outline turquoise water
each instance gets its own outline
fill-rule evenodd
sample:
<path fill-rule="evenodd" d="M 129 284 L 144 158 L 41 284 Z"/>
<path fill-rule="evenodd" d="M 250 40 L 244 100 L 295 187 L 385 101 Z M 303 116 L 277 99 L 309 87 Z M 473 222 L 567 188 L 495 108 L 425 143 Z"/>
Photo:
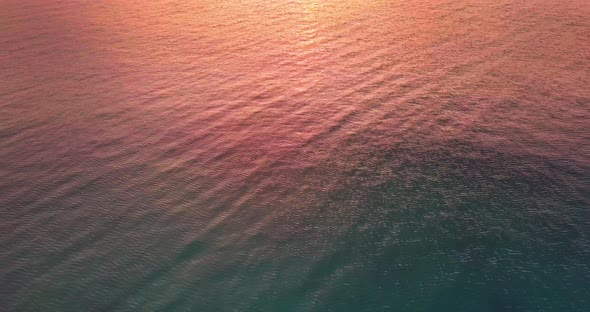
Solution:
<path fill-rule="evenodd" d="M 579 0 L 507 0 L 357 1 L 313 0 L 143 1 L 3 0 L 0 9 L 0 311 L 590 311 L 590 19 L 590 2 Z"/>

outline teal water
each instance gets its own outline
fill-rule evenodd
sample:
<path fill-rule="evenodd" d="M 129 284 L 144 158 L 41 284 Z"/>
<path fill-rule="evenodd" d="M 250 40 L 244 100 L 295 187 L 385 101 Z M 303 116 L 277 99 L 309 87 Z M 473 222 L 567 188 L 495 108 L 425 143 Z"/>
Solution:
<path fill-rule="evenodd" d="M 0 2 L 0 311 L 590 311 L 590 2 L 579 0 L 506 0 L 356 1 L 314 0 L 142 1 L 4 0 Z"/>

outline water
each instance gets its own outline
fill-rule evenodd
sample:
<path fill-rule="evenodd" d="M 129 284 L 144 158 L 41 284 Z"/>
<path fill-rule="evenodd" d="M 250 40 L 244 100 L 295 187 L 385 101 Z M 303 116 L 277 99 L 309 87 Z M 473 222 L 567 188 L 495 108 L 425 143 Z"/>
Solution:
<path fill-rule="evenodd" d="M 590 2 L 582 0 L 496 0 L 362 1 L 310 0 L 146 1 L 2 0 L 0 10 L 0 311 L 590 311 L 590 24 Z"/>

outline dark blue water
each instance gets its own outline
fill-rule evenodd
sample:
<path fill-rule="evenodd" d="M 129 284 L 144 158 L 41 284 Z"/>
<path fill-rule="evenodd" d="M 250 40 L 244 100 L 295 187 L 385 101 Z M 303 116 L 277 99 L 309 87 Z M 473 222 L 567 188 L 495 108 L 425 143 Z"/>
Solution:
<path fill-rule="evenodd" d="M 590 2 L 578 0 L 514 0 L 348 1 L 321 0 L 281 1 L 138 1 L 0 0 L 0 311 L 561 311 L 590 311 Z"/>

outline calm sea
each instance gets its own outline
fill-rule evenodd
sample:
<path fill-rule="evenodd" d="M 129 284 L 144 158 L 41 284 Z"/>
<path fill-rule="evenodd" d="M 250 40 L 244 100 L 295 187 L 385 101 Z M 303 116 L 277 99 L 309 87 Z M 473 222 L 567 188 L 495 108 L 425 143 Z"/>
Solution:
<path fill-rule="evenodd" d="M 248 311 L 352 311 L 532 311 L 590 311 L 590 1 L 584 0 L 151 0 L 0 0 L 0 311 Z"/>

